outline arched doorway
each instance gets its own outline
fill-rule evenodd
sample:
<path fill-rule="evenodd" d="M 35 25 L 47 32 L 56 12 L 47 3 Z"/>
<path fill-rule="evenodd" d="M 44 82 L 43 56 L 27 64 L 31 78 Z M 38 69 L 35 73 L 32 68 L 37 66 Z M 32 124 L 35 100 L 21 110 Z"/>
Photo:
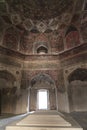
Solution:
<path fill-rule="evenodd" d="M 70 111 L 86 111 L 87 109 L 87 69 L 83 68 L 78 68 L 72 72 L 68 77 L 69 84 L 68 89 L 68 93 L 69 101 Z"/>
<path fill-rule="evenodd" d="M 0 73 L 0 111 L 1 115 L 3 113 L 15 113 L 15 97 L 14 92 L 15 94 L 16 88 L 14 87 L 14 83 L 16 80 L 15 76 L 8 71 L 6 70 L 1 70 Z"/>
<path fill-rule="evenodd" d="M 56 93 L 56 88 L 55 83 L 51 77 L 49 75 L 41 73 L 41 74 L 36 75 L 31 81 L 31 86 L 29 90 L 30 90 L 29 103 L 29 107 L 30 111 L 35 111 L 39 109 L 39 110 L 41 109 L 48 110 L 48 109 L 52 110 L 56 110 L 57 109 L 56 96 L 57 98 Z M 43 104 L 40 104 L 41 103 Z"/>

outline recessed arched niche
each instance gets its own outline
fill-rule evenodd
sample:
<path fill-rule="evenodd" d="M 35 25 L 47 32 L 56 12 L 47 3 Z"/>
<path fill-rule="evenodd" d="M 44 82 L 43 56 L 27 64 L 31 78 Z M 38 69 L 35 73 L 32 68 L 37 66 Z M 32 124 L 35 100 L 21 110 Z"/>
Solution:
<path fill-rule="evenodd" d="M 48 48 L 44 46 L 41 46 L 37 48 L 37 54 L 47 54 L 48 52 Z"/>
<path fill-rule="evenodd" d="M 3 39 L 3 46 L 10 49 L 15 50 L 19 49 L 18 48 L 19 34 L 20 36 L 19 29 L 18 31 L 15 27 L 11 26 L 12 27 L 7 28 L 5 31 Z"/>
<path fill-rule="evenodd" d="M 49 48 L 48 43 L 44 42 L 36 42 L 35 44 L 34 42 L 34 47 L 33 48 L 34 54 L 41 54 L 39 55 L 45 54 L 49 54 L 50 50 L 50 46 Z"/>
<path fill-rule="evenodd" d="M 79 45 L 80 43 L 79 36 L 79 32 L 75 26 L 74 25 L 70 25 L 67 30 L 65 34 L 65 36 L 66 46 L 65 44 L 66 49 L 70 49 L 71 48 Z"/>

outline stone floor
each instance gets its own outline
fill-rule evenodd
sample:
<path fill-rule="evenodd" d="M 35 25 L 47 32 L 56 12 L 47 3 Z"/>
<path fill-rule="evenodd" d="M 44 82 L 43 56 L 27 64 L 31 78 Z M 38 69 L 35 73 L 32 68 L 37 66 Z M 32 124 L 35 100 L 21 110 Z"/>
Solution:
<path fill-rule="evenodd" d="M 69 114 L 66 113 L 62 113 L 67 116 L 68 115 L 72 116 L 72 118 L 84 129 L 82 130 L 87 130 L 87 112 L 73 112 Z"/>
<path fill-rule="evenodd" d="M 25 114 L 21 115 L 15 115 L 17 116 L 11 115 L 7 115 L 3 116 L 5 115 L 0 116 L 0 130 L 5 130 L 5 127 L 13 122 L 21 119 L 25 117 L 27 115 Z"/>
<path fill-rule="evenodd" d="M 87 112 L 73 112 L 69 114 L 80 124 L 80 127 L 81 125 L 84 130 L 87 130 Z"/>
<path fill-rule="evenodd" d="M 15 121 L 20 120 L 26 116 L 28 114 L 24 114 L 22 115 L 18 115 L 14 116 L 10 115 L 9 117 L 9 115 L 5 116 L 4 115 L 0 116 L 0 130 L 5 130 L 5 127 Z M 76 120 L 84 130 L 87 130 L 87 112 L 73 112 L 69 114 L 65 113 L 62 113 L 66 115 L 66 116 L 70 116 L 69 115 L 73 117 L 75 121 Z"/>

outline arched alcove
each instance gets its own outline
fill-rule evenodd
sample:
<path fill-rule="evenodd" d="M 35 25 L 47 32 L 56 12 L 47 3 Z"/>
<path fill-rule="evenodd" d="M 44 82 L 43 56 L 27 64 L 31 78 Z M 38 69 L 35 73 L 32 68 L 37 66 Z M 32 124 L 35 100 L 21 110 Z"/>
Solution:
<path fill-rule="evenodd" d="M 33 53 L 36 54 L 47 54 L 48 52 L 48 55 L 51 51 L 51 49 L 49 43 L 44 41 L 36 41 L 38 42 L 34 42 L 33 45 Z"/>
<path fill-rule="evenodd" d="M 37 54 L 44 54 L 48 53 L 48 48 L 44 46 L 39 46 L 37 49 Z"/>
<path fill-rule="evenodd" d="M 15 76 L 8 71 L 6 70 L 1 70 L 0 73 L 0 113 L 15 113 L 15 105 L 16 107 L 15 102 L 15 98 L 16 86 L 15 88 L 14 83 L 16 80 Z"/>
<path fill-rule="evenodd" d="M 1 44 L 7 48 L 17 51 L 18 47 L 19 35 L 19 31 L 16 29 L 18 28 L 16 28 L 12 26 L 8 28 L 5 30 L 5 31 L 3 39 L 3 44 Z"/>
<path fill-rule="evenodd" d="M 66 31 L 65 36 L 65 48 L 68 49 L 79 45 L 77 44 L 80 44 L 79 35 L 79 33 L 77 29 L 74 25 L 70 25 Z"/>
<path fill-rule="evenodd" d="M 68 77 L 69 84 L 68 89 L 68 95 L 69 99 L 70 111 L 86 111 L 87 107 L 87 69 L 83 68 L 78 68 L 72 72 Z"/>
<path fill-rule="evenodd" d="M 6 70 L 0 70 L 0 78 L 5 78 L 3 79 L 9 80 L 13 82 L 16 80 L 15 76 L 8 71 Z"/>
<path fill-rule="evenodd" d="M 55 83 L 51 77 L 49 75 L 41 73 L 42 74 L 39 74 L 32 78 L 34 79 L 31 80 L 31 84 L 30 87 L 31 85 L 30 90 L 30 101 L 29 105 L 30 107 L 30 111 L 37 111 L 35 110 L 39 109 L 38 104 L 38 92 L 42 91 L 43 93 L 44 91 L 41 90 L 45 90 L 45 91 L 47 94 L 47 109 L 56 110 L 57 109 L 56 98 L 56 88 Z M 43 103 L 43 100 L 42 101 Z"/>

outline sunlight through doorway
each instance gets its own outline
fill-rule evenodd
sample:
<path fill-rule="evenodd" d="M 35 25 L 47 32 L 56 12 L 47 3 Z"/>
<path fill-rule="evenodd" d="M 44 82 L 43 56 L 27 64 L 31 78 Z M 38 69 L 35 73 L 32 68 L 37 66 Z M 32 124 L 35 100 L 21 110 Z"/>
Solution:
<path fill-rule="evenodd" d="M 39 109 L 46 110 L 48 109 L 48 91 L 46 90 L 42 90 L 44 89 L 40 90 L 39 89 L 37 97 L 38 105 L 38 109 L 41 110 Z"/>

